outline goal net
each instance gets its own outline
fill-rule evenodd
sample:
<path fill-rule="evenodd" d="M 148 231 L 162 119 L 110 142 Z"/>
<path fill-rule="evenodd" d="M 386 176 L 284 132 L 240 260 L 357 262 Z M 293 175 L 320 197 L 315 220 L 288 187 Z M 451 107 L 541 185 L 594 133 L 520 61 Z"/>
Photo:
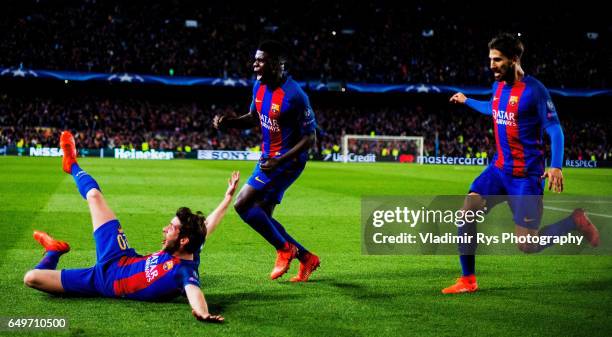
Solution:
<path fill-rule="evenodd" d="M 419 158 L 423 158 L 424 144 L 424 137 L 414 136 L 381 136 L 359 135 L 344 135 L 342 138 L 342 162 L 376 162 L 381 161 L 411 163 L 420 163 Z"/>

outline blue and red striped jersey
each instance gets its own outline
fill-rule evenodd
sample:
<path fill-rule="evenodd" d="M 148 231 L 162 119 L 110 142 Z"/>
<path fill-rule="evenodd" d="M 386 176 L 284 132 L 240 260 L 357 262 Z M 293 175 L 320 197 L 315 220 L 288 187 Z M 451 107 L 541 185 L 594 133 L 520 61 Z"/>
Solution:
<path fill-rule="evenodd" d="M 519 177 L 530 175 L 540 175 L 544 173 L 545 163 L 543 136 L 544 129 L 553 124 L 559 124 L 557 112 L 548 91 L 541 82 L 531 76 L 525 76 L 522 81 L 517 81 L 510 86 L 504 82 L 494 82 L 493 87 L 493 95 L 490 102 L 493 120 L 493 127 L 497 150 L 493 160 L 494 165 L 509 174 Z"/>
<path fill-rule="evenodd" d="M 184 287 L 189 284 L 200 287 L 198 270 L 199 262 L 199 254 L 194 254 L 194 260 L 185 260 L 172 256 L 163 250 L 146 256 L 124 256 L 110 266 L 108 272 L 111 276 L 106 281 L 114 283 L 107 288 L 113 288 L 114 296 L 146 301 L 168 299 L 179 295 L 184 292 Z"/>
<path fill-rule="evenodd" d="M 255 82 L 253 89 L 253 96 L 250 110 L 258 112 L 262 134 L 262 159 L 277 157 L 287 153 L 305 135 L 314 133 L 316 128 L 316 120 L 308 98 L 297 82 L 289 76 L 284 83 L 278 88 L 271 90 L 259 81 Z M 306 150 L 297 157 L 304 162 L 309 158 Z"/>

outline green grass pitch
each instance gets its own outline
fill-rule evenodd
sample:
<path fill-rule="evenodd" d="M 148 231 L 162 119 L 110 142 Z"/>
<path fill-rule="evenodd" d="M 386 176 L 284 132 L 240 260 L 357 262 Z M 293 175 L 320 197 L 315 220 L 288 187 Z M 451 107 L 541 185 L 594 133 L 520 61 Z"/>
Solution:
<path fill-rule="evenodd" d="M 297 260 L 286 276 L 276 282 L 268 279 L 276 253 L 231 210 L 203 251 L 200 271 L 203 289 L 212 312 L 224 314 L 227 323 L 220 325 L 203 324 L 193 319 L 184 297 L 168 303 L 152 303 L 100 298 L 58 298 L 26 288 L 22 282 L 24 273 L 38 263 L 42 251 L 31 237 L 32 229 L 41 229 L 70 242 L 73 250 L 62 258 L 58 268 L 88 267 L 95 262 L 95 253 L 87 205 L 79 196 L 71 177 L 62 172 L 59 158 L 0 157 L 1 295 L 0 317 L 62 316 L 68 318 L 70 328 L 58 335 L 151 336 L 384 336 L 555 335 L 608 335 L 612 329 L 612 256 L 481 256 L 476 260 L 481 291 L 471 295 L 443 296 L 439 290 L 450 284 L 460 272 L 457 256 L 362 256 L 360 245 L 360 196 L 365 195 L 440 194 L 463 194 L 483 167 L 426 166 L 390 164 L 353 164 L 309 163 L 301 177 L 287 192 L 274 216 L 303 244 L 321 256 L 322 266 L 307 284 L 293 284 L 287 281 L 297 270 Z M 239 169 L 242 174 L 241 185 L 248 178 L 254 163 L 181 160 L 163 162 L 84 158 L 80 165 L 96 178 L 124 228 L 130 243 L 141 254 L 160 250 L 162 229 L 181 205 L 209 213 L 220 200 L 231 170 Z M 612 193 L 612 170 L 565 169 L 566 193 L 578 195 L 608 195 Z M 39 332 L 14 332 L 0 331 L 2 335 L 43 335 Z"/>

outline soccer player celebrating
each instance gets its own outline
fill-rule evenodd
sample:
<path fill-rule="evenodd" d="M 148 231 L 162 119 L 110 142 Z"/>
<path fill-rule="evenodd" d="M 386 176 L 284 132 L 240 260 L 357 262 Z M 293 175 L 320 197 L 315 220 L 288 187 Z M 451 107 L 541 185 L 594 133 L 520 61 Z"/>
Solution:
<path fill-rule="evenodd" d="M 489 50 L 490 68 L 494 75 L 493 96 L 489 101 L 479 101 L 468 98 L 462 93 L 456 93 L 450 99 L 451 103 L 464 104 L 485 115 L 492 116 L 497 151 L 491 163 L 471 185 L 468 196 L 465 201 L 464 208 L 474 210 L 483 209 L 486 201 L 487 210 L 491 209 L 499 199 L 486 197 L 498 195 L 509 195 L 507 199 L 512 211 L 516 236 L 537 235 L 560 236 L 577 229 L 582 232 L 592 246 L 599 245 L 599 234 L 582 209 L 576 209 L 569 217 L 539 230 L 542 213 L 542 198 L 544 187 L 543 179 L 549 178 L 548 188 L 558 193 L 563 191 L 562 165 L 564 145 L 564 137 L 555 108 L 548 91 L 537 79 L 524 73 L 520 61 L 524 49 L 521 41 L 509 34 L 500 34 L 488 43 Z M 478 287 L 475 276 L 475 245 L 458 245 L 463 276 L 457 280 L 456 284 L 442 290 L 445 294 L 477 291 Z M 542 140 L 543 130 L 549 135 L 551 140 L 551 167 L 545 172 L 544 144 Z M 459 228 L 459 234 L 476 235 L 476 227 L 474 223 L 468 223 Z M 536 252 L 547 247 L 533 244 L 519 244 L 518 248 L 525 252 Z"/>
<path fill-rule="evenodd" d="M 71 249 L 67 242 L 56 240 L 46 233 L 39 231 L 34 231 L 34 237 L 45 249 L 45 256 L 37 266 L 25 274 L 24 283 L 28 286 L 38 290 L 54 294 L 68 294 L 84 296 L 103 296 L 148 301 L 169 299 L 180 294 L 185 294 L 192 308 L 192 313 L 196 319 L 209 322 L 223 322 L 223 316 L 210 314 L 205 298 L 200 288 L 198 269 L 200 262 L 200 250 L 205 241 L 213 232 L 224 216 L 232 198 L 239 180 L 239 172 L 232 172 L 223 201 L 218 206 L 206 219 L 200 211 L 194 213 L 188 208 L 182 207 L 177 210 L 176 215 L 163 229 L 163 245 L 161 251 L 145 256 L 139 255 L 130 247 L 120 224 L 112 210 L 108 206 L 96 180 L 80 168 L 76 160 L 76 150 L 74 138 L 70 132 L 64 131 L 60 138 L 60 146 L 63 151 L 63 170 L 73 176 L 80 194 L 88 203 L 91 215 L 95 242 L 97 263 L 92 268 L 55 270 L 60 257 Z"/>
<path fill-rule="evenodd" d="M 260 44 L 255 54 L 253 68 L 257 78 L 253 88 L 252 104 L 248 113 L 239 117 L 215 116 L 213 120 L 213 127 L 222 130 L 229 128 L 248 129 L 260 124 L 263 138 L 261 150 L 262 154 L 251 176 L 238 195 L 234 207 L 241 218 L 255 230 L 277 250 L 277 258 L 270 277 L 275 280 L 288 271 L 292 259 L 297 257 L 300 262 L 299 273 L 290 280 L 296 282 L 305 282 L 320 264 L 320 259 L 291 237 L 280 223 L 272 217 L 275 206 L 281 202 L 284 192 L 301 174 L 308 158 L 308 150 L 315 139 L 316 120 L 307 96 L 297 83 L 284 72 L 285 57 L 283 45 L 276 41 L 266 41 Z"/>

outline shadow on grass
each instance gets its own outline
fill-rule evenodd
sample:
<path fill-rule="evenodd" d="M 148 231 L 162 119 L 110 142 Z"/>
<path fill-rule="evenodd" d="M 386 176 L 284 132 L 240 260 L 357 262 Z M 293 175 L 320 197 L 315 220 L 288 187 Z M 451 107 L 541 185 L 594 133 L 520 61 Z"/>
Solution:
<path fill-rule="evenodd" d="M 513 290 L 544 291 L 557 291 L 562 290 L 586 292 L 593 291 L 612 291 L 612 279 L 608 279 L 604 280 L 569 281 L 548 282 L 541 284 L 531 284 L 526 286 L 523 284 L 497 285 L 493 284 L 484 288 L 479 289 L 479 292 L 492 292 L 502 290 Z"/>

